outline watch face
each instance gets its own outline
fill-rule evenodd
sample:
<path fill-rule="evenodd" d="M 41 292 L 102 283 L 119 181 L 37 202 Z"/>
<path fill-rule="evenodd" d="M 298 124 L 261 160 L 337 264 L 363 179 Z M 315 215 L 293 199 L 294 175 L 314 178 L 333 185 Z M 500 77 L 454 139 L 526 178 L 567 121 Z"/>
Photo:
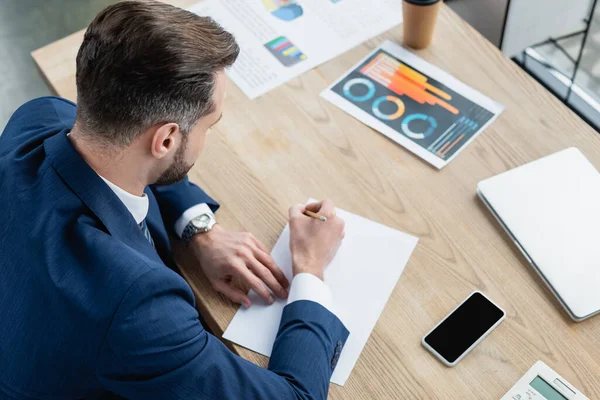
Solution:
<path fill-rule="evenodd" d="M 192 220 L 193 224 L 198 228 L 204 229 L 208 228 L 208 226 L 211 220 L 210 216 L 206 214 L 197 217 Z"/>

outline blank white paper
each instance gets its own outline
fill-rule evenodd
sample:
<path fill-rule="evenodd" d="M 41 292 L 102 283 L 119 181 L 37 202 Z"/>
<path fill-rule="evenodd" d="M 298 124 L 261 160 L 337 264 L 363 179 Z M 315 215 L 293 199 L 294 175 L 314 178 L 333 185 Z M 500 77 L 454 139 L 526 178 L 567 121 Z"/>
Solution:
<path fill-rule="evenodd" d="M 346 235 L 336 256 L 324 272 L 324 281 L 332 291 L 333 299 L 333 311 L 350 332 L 349 336 L 332 377 L 331 381 L 339 385 L 344 385 L 359 357 L 384 307 L 418 242 L 418 238 L 342 210 L 336 209 L 337 215 L 346 221 Z M 253 305 L 248 309 L 240 307 L 223 335 L 224 338 L 266 356 L 270 356 L 286 301 L 281 299 L 269 306 L 251 290 L 250 295 Z M 291 283 L 292 277 L 291 254 L 289 248 L 289 226 L 286 225 L 272 252 L 272 256 Z"/>

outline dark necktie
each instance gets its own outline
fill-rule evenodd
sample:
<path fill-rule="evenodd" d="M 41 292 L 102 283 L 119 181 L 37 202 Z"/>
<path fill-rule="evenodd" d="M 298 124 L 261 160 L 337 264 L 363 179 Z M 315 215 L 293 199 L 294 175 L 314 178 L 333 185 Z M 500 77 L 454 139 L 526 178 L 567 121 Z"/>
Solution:
<path fill-rule="evenodd" d="M 142 232 L 153 248 L 154 246 L 154 242 L 151 235 L 146 223 L 145 218 L 139 225 L 140 228 Z"/>

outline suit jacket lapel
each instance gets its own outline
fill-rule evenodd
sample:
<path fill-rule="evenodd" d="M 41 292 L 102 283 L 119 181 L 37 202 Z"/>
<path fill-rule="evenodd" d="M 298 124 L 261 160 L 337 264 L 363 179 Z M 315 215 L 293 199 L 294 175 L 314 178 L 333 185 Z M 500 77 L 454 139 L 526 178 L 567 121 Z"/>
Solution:
<path fill-rule="evenodd" d="M 149 256 L 160 260 L 157 253 L 145 237 L 125 206 L 89 165 L 85 161 L 72 145 L 67 136 L 68 130 L 65 130 L 44 141 L 44 147 L 53 167 L 70 188 L 102 222 L 112 236 L 116 237 L 125 243 Z"/>

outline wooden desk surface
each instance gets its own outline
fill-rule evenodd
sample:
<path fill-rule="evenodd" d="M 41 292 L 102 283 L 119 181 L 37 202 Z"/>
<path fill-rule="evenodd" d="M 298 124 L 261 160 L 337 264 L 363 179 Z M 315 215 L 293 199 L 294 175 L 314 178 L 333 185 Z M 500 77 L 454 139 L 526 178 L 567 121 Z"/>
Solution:
<path fill-rule="evenodd" d="M 439 171 L 319 97 L 320 92 L 386 38 L 402 43 L 402 27 L 397 27 L 251 102 L 231 83 L 222 122 L 213 131 L 207 150 L 189 176 L 223 204 L 218 220 L 228 228 L 249 230 L 271 248 L 285 224 L 288 207 L 311 197 L 333 199 L 336 206 L 420 237 L 419 244 L 383 312 L 346 386 L 331 385 L 331 399 L 498 399 L 540 358 L 592 399 L 600 397 L 600 316 L 577 324 L 572 321 L 475 195 L 477 181 L 570 146 L 578 146 L 596 167 L 600 167 L 600 138 L 593 130 L 508 59 L 447 7 L 443 7 L 432 47 L 417 54 L 506 106 L 506 111 L 450 164 Z M 507 310 L 507 319 L 455 368 L 446 368 L 420 345 L 421 336 L 475 288 L 486 293 Z M 57 94 L 75 101 L 75 55 L 82 39 L 82 31 L 33 52 L 36 63 Z M 181 270 L 196 293 L 198 305 L 217 333 L 221 334 L 238 308 L 211 290 L 194 264 L 184 259 Z M 255 363 L 266 365 L 266 358 L 232 344 L 231 349 Z M 185 7 L 194 1 L 179 0 L 172 2 Z"/>

